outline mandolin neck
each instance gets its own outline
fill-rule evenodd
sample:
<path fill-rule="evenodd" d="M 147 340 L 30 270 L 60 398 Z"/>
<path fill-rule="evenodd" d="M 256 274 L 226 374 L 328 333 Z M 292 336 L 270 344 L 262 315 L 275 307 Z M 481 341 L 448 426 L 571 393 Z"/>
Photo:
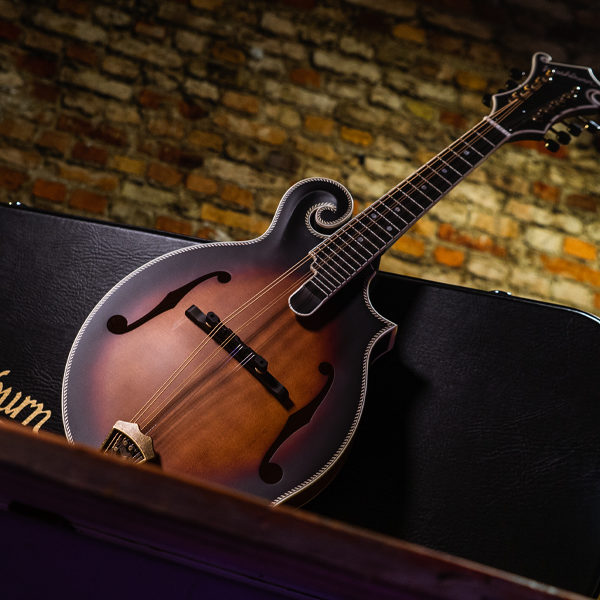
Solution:
<path fill-rule="evenodd" d="M 476 167 L 480 164 L 506 140 L 509 134 L 487 117 L 445 149 L 339 229 L 326 240 L 312 250 L 317 275 L 326 276 L 327 270 L 318 268 L 324 263 L 333 267 L 340 262 L 345 270 L 349 270 L 348 279 L 385 251 L 419 219 Z"/>
<path fill-rule="evenodd" d="M 407 178 L 349 221 L 310 252 L 313 276 L 296 296 L 290 298 L 292 309 L 299 314 L 310 314 L 327 299 L 385 251 L 436 203 L 510 137 L 509 133 L 489 117 L 485 117 L 475 126 Z"/>

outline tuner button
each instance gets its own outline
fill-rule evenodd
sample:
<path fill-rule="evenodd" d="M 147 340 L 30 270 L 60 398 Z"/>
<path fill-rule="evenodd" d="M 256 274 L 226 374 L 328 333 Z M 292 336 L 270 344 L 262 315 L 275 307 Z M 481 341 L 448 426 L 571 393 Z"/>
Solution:
<path fill-rule="evenodd" d="M 572 136 L 576 137 L 580 135 L 582 131 L 581 127 L 574 123 L 569 123 L 567 126 L 569 132 Z"/>
<path fill-rule="evenodd" d="M 600 125 L 594 121 L 593 120 L 589 120 L 585 125 L 585 127 L 588 131 L 595 132 L 600 132 Z"/>
<path fill-rule="evenodd" d="M 492 102 L 492 98 L 491 94 L 487 93 L 482 97 L 482 102 L 485 106 L 490 107 L 491 107 Z"/>
<path fill-rule="evenodd" d="M 560 144 L 564 145 L 568 144 L 571 140 L 571 136 L 566 132 L 564 131 L 556 132 L 557 140 Z"/>
<path fill-rule="evenodd" d="M 546 140 L 545 143 L 545 147 L 551 152 L 556 152 L 560 149 L 560 145 L 557 141 L 553 140 Z"/>

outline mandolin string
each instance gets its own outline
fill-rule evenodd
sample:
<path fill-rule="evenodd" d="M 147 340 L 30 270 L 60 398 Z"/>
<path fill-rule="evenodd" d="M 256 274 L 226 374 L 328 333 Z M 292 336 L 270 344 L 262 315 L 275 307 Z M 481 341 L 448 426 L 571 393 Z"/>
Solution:
<path fill-rule="evenodd" d="M 420 172 L 431 162 L 436 159 L 440 159 L 447 154 L 452 153 L 458 156 L 452 147 L 451 147 L 445 151 L 444 151 L 432 159 L 422 167 L 417 172 L 397 186 L 388 192 L 381 200 L 391 197 L 393 198 L 392 194 L 404 184 L 409 183 L 413 188 L 417 187 L 412 184 L 411 179 L 417 178 L 417 176 L 426 181 L 430 180 L 422 176 Z M 485 137 L 485 134 L 492 130 L 494 127 L 494 125 L 489 126 L 486 119 L 485 125 L 488 125 L 486 131 L 477 131 L 477 128 L 481 128 L 482 123 L 481 122 L 475 127 L 471 130 L 462 136 L 454 143 L 451 145 L 457 149 L 460 144 L 466 144 L 467 146 L 474 143 L 474 140 L 468 140 L 468 136 L 474 132 L 476 134 L 474 139 Z M 263 293 L 270 289 L 272 289 L 276 283 L 277 283 L 290 274 L 300 266 L 306 262 L 306 260 L 311 258 L 310 254 L 297 264 L 292 267 L 273 282 L 269 286 L 263 290 Z M 262 293 L 261 293 L 254 297 L 250 299 L 243 305 L 236 310 L 228 319 L 238 314 L 242 311 L 244 307 L 250 304 L 255 301 L 261 297 Z M 459 181 L 463 178 L 483 160 L 486 157 L 480 153 L 476 150 L 475 151 L 483 157 L 476 163 L 470 167 L 469 171 L 463 175 L 461 175 Z M 296 288 L 303 283 L 302 281 L 299 283 L 294 281 L 292 288 L 284 292 L 284 295 L 290 291 L 296 287 Z M 180 387 L 180 388 L 187 384 L 188 381 L 195 375 L 196 371 L 194 371 Z M 202 368 L 206 362 L 212 358 L 210 355 L 198 368 Z M 241 326 L 242 328 L 246 326 L 257 317 L 254 317 L 246 323 Z M 305 277 L 305 280 L 312 278 L 312 273 L 308 273 Z M 448 189 L 439 196 L 438 200 L 450 190 Z M 385 212 L 389 211 L 389 207 L 384 206 Z M 501 112 L 505 112 L 505 109 L 502 109 L 495 114 L 498 114 Z M 493 144 L 487 140 L 492 146 L 500 146 Z M 435 170 L 432 175 L 436 175 L 438 174 Z M 410 222 L 405 224 L 410 228 Z M 223 344 L 226 344 L 228 340 L 224 340 Z M 422 210 L 428 210 L 423 207 L 420 207 Z M 329 243 L 330 238 L 324 241 Z M 394 198 L 395 202 L 399 202 L 399 201 Z M 281 296 L 276 299 L 276 301 L 281 298 Z M 189 364 L 189 361 L 186 361 L 186 364 Z M 379 212 L 384 213 L 384 210 Z M 177 391 L 174 393 L 176 394 L 179 392 Z M 494 151 L 497 148 L 493 148 Z M 264 309 L 263 312 L 268 309 Z M 433 205 L 436 201 L 431 204 Z M 504 108 L 509 108 L 508 106 Z M 454 187 L 455 184 L 451 186 Z M 420 205 L 417 203 L 418 207 Z M 366 265 L 367 263 L 371 261 L 367 261 Z M 357 220 L 360 222 L 360 219 Z M 357 270 L 354 274 L 356 274 Z M 193 354 L 191 358 L 193 358 Z M 243 364 L 239 367 L 243 366 Z M 412 201 L 416 202 L 415 200 Z"/>
<path fill-rule="evenodd" d="M 455 141 L 451 146 L 434 157 L 408 178 L 390 190 L 370 207 L 378 203 L 383 204 L 383 209 L 376 213 L 384 217 L 391 212 L 391 207 L 386 206 L 383 202 L 386 199 L 392 199 L 399 204 L 403 204 L 392 195 L 404 186 L 409 185 L 417 191 L 417 187 L 411 182 L 418 177 L 425 181 L 429 181 L 431 177 L 436 175 L 444 180 L 448 181 L 434 169 L 425 178 L 421 173 L 429 164 L 438 159 L 445 163 L 443 159 L 452 154 L 456 157 L 463 159 L 459 156 L 458 149 L 462 146 L 472 146 L 478 139 L 485 138 L 486 134 L 496 128 L 496 125 L 485 119 L 472 128 Z M 159 396 L 163 391 L 193 359 L 215 333 L 219 329 L 253 303 L 257 301 L 265 294 L 303 265 L 308 261 L 314 259 L 314 253 L 321 248 L 332 244 L 338 240 L 333 235 L 311 250 L 309 254 L 302 259 L 277 278 L 255 296 L 249 299 L 218 325 L 215 329 L 192 353 L 181 366 L 149 400 L 147 404 L 151 404 L 154 397 Z M 284 295 L 289 293 L 292 290 L 302 285 L 313 276 L 312 270 L 303 277 L 304 281 L 294 281 L 289 289 L 287 289 L 282 293 L 264 309 L 240 326 L 239 331 L 243 329 L 267 310 Z M 158 409 L 158 413 L 150 417 L 150 421 L 155 419 L 161 411 L 180 391 L 195 375 L 207 362 L 211 360 L 218 351 L 218 346 L 211 356 L 207 357 L 186 379 L 166 402 Z M 486 158 L 486 155 L 482 154 L 477 150 L 474 151 L 482 157 L 475 164 L 471 165 L 468 171 L 455 183 L 447 190 L 441 193 L 438 199 L 433 201 L 429 207 L 422 207 L 415 199 L 408 197 L 414 202 L 425 212 L 447 193 Z M 342 242 L 347 246 L 357 239 L 369 229 L 368 225 L 364 223 L 362 218 L 365 211 L 357 216 L 355 227 L 358 223 L 363 227 L 350 242 Z M 494 114 L 494 118 L 504 112 L 511 112 L 517 107 L 510 104 L 518 104 L 518 98 L 516 103 L 512 102 Z M 407 230 L 423 213 L 420 215 L 415 215 L 414 221 L 404 222 Z M 361 269 L 357 269 L 347 277 L 342 275 L 342 283 L 356 274 Z M 370 259 L 365 261 L 364 266 L 370 262 L 379 254 L 384 250 L 380 250 Z M 492 153 L 500 144 L 494 144 L 486 139 L 486 141 L 493 146 Z M 333 261 L 336 257 L 335 253 L 325 261 Z M 231 338 L 231 336 L 221 344 L 226 345 Z M 450 165 L 451 169 L 455 171 L 460 175 L 460 173 Z M 340 273 L 334 269 L 334 271 L 339 277 Z M 144 406 L 138 413 L 143 413 Z M 344 251 L 344 245 L 342 245 L 340 250 Z M 238 368 L 242 368 L 243 364 L 240 364 Z M 341 247 L 338 245 L 338 253 Z M 227 354 L 231 359 L 231 353 Z M 454 158 L 449 158 L 450 162 Z M 403 193 L 408 196 L 408 193 L 404 192 Z"/>
<path fill-rule="evenodd" d="M 292 291 L 294 288 L 298 287 L 298 282 L 294 282 L 291 287 L 282 294 L 271 303 L 271 305 L 276 301 L 280 299 L 282 295 L 287 294 L 287 293 Z M 263 309 L 259 315 L 255 315 L 253 318 L 248 321 L 243 325 L 242 324 L 242 328 L 246 326 L 254 320 L 261 314 L 270 308 L 270 306 L 267 306 L 269 307 Z M 175 395 L 177 394 L 182 387 L 186 385 L 189 380 L 195 375 L 196 371 L 197 370 L 195 370 L 180 387 L 175 393 Z M 469 171 L 476 167 L 479 162 L 485 158 L 486 157 L 477 151 L 476 152 L 482 156 L 482 159 L 475 164 L 476 165 L 471 165 L 471 167 L 467 173 L 461 177 L 461 179 L 468 174 Z M 490 131 L 492 129 L 489 127 L 486 129 L 488 130 L 483 133 L 476 132 L 479 137 L 483 137 L 486 133 Z M 463 135 L 462 143 L 467 143 L 468 146 L 470 144 L 469 143 L 473 144 L 473 140 L 469 141 L 471 142 L 466 142 L 466 138 L 467 134 L 466 133 L 464 137 Z M 212 356 L 209 356 L 202 364 L 198 365 L 198 369 L 203 367 L 206 362 L 212 358 Z M 309 273 L 305 278 L 305 279 L 309 279 L 312 275 Z M 390 195 L 395 190 L 390 190 L 392 191 L 388 192 L 388 197 L 390 197 Z M 250 300 L 245 303 L 248 304 L 255 299 L 250 299 Z M 437 156 L 436 158 L 442 157 L 443 153 Z M 419 175 L 420 176 L 419 172 L 418 171 L 415 175 L 415 176 Z M 239 308 L 237 312 L 241 312 L 241 307 Z M 159 415 L 155 415 L 151 418 L 153 419 Z M 457 142 L 453 144 L 453 146 L 457 146 Z M 410 180 L 406 180 L 406 181 L 402 183 L 410 182 Z M 240 369 L 243 365 L 243 362 L 239 367 Z M 441 195 L 444 195 L 448 191 L 450 190 L 448 190 Z M 421 170 L 428 165 L 424 165 L 424 166 Z M 405 224 L 410 226 L 408 222 Z M 275 285 L 271 284 L 271 288 Z M 257 299 L 261 296 L 259 295 L 258 294 Z M 476 131 L 476 128 L 474 128 L 473 131 Z M 227 339 L 224 343 L 225 344 L 227 343 Z M 389 208 L 385 206 L 386 210 Z M 298 264 L 301 264 L 305 261 L 302 261 L 302 262 Z M 282 279 L 282 275 L 281 277 L 277 279 Z M 290 271 L 295 267 L 291 267 L 293 268 L 288 271 Z M 455 152 L 452 149 L 451 152 Z M 421 176 L 422 179 L 426 179 L 424 178 Z M 478 126 L 482 124 L 480 122 L 480 124 Z M 487 141 L 491 144 L 491 142 Z M 422 209 L 425 207 L 421 207 Z M 302 282 L 300 282 L 301 286 Z M 435 171 L 434 174 L 436 174 Z M 414 184 L 413 187 L 415 187 Z M 436 159 L 431 159 L 434 160 Z M 379 211 L 382 212 L 384 211 Z M 159 411 L 160 413 L 160 408 Z"/>

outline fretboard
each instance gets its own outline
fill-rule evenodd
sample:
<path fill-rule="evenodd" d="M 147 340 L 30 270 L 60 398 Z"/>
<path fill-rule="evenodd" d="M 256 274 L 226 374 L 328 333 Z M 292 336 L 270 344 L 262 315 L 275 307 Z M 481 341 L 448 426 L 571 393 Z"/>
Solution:
<path fill-rule="evenodd" d="M 296 297 L 308 309 L 310 305 L 319 305 L 384 252 L 420 218 L 467 175 L 505 141 L 507 136 L 503 129 L 486 117 L 482 121 L 403 181 L 348 222 L 311 251 L 313 276 L 304 286 L 304 292 Z M 302 314 L 303 310 L 298 307 L 293 308 Z"/>

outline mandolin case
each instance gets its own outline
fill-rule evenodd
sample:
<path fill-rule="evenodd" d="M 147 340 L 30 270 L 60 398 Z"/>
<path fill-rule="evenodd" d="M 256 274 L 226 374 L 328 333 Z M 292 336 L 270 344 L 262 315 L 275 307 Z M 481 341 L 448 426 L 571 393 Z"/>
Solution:
<path fill-rule="evenodd" d="M 355 525 L 587 595 L 597 594 L 600 571 L 600 453 L 598 449 L 600 414 L 600 319 L 576 310 L 517 298 L 501 292 L 483 292 L 379 272 L 371 286 L 372 303 L 381 314 L 399 325 L 394 347 L 371 366 L 365 410 L 356 437 L 336 478 L 302 509 Z M 62 376 L 70 347 L 83 321 L 104 293 L 131 271 L 158 255 L 199 242 L 192 238 L 0 205 L 0 416 L 38 430 L 64 435 L 60 404 Z"/>

